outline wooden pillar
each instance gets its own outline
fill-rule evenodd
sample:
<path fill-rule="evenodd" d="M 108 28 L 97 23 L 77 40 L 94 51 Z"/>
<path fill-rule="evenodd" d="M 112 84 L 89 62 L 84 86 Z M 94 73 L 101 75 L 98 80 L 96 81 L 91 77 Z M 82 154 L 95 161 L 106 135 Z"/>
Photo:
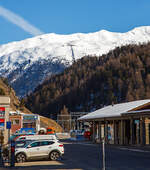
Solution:
<path fill-rule="evenodd" d="M 141 118 L 140 121 L 140 143 L 141 145 L 145 145 L 145 140 L 146 142 L 145 137 L 145 118 Z"/>
<path fill-rule="evenodd" d="M 101 143 L 101 122 L 99 122 L 99 140 Z"/>
<path fill-rule="evenodd" d="M 140 119 L 138 123 L 137 121 L 136 129 L 137 139 L 137 145 L 141 144 L 140 143 Z"/>
<path fill-rule="evenodd" d="M 99 140 L 99 122 L 97 122 L 96 125 L 96 136 L 95 137 L 97 143 Z"/>
<path fill-rule="evenodd" d="M 124 122 L 125 121 L 121 120 L 121 137 L 120 144 L 123 145 L 124 143 Z"/>
<path fill-rule="evenodd" d="M 95 142 L 95 122 L 93 120 L 93 130 L 92 141 Z"/>
<path fill-rule="evenodd" d="M 107 145 L 108 143 L 108 121 L 106 121 L 105 126 L 105 139 Z"/>
<path fill-rule="evenodd" d="M 149 145 L 150 143 L 150 134 L 149 136 L 150 132 L 149 131 L 150 119 L 147 117 L 145 120 L 145 131 L 146 141 L 146 145 Z"/>
<path fill-rule="evenodd" d="M 113 143 L 116 144 L 118 143 L 116 143 L 117 139 L 117 137 L 116 134 L 117 136 L 116 131 L 116 122 L 117 121 L 113 120 Z"/>
<path fill-rule="evenodd" d="M 115 121 L 115 143 L 118 144 L 119 144 L 119 135 L 118 137 L 119 133 L 119 122 L 117 121 Z"/>
<path fill-rule="evenodd" d="M 134 122 L 132 117 L 130 120 L 130 144 L 133 145 L 134 143 Z"/>
<path fill-rule="evenodd" d="M 123 120 L 123 144 L 126 145 L 126 120 Z"/>

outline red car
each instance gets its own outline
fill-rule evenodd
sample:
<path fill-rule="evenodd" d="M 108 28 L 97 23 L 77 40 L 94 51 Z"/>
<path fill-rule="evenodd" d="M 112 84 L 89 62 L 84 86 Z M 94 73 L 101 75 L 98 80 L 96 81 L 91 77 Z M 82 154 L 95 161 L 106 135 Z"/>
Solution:
<path fill-rule="evenodd" d="M 86 138 L 90 140 L 91 136 L 91 132 L 89 131 L 85 131 L 84 134 L 84 138 Z"/>

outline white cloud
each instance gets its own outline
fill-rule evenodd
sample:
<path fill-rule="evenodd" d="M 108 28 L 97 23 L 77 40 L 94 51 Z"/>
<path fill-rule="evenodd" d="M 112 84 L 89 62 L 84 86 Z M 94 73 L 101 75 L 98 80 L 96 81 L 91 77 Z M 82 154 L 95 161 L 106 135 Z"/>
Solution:
<path fill-rule="evenodd" d="M 5 8 L 1 6 L 0 7 L 0 16 L 4 17 L 6 19 L 16 25 L 23 29 L 25 31 L 29 33 L 34 36 L 39 35 L 44 33 L 32 25 L 27 21 L 25 20 L 21 17 Z"/>

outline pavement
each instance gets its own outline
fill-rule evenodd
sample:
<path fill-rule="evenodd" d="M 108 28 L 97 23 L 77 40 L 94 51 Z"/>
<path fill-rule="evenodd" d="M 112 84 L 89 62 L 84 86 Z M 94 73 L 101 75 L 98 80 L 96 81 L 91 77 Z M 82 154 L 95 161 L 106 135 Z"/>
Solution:
<path fill-rule="evenodd" d="M 64 145 L 65 149 L 65 154 L 62 160 L 54 161 L 45 160 L 37 161 L 33 161 L 20 164 L 16 164 L 16 167 L 12 168 L 9 167 L 3 168 L 0 167 L 0 170 L 9 170 L 9 169 L 13 170 L 17 169 L 18 170 L 68 170 L 102 170 L 103 165 L 102 162 L 102 145 L 100 144 L 93 144 L 92 142 L 86 141 L 79 141 L 63 140 Z M 137 146 L 122 146 L 106 145 L 105 148 L 105 152 L 106 156 L 105 158 L 106 170 L 150 170 L 150 147 L 146 146 L 145 147 Z"/>

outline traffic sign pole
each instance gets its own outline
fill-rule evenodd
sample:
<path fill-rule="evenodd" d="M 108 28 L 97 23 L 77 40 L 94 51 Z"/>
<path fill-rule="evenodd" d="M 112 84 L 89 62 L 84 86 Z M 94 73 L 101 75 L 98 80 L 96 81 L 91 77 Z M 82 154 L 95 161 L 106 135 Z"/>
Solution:
<path fill-rule="evenodd" d="M 105 167 L 105 138 L 103 138 L 102 143 L 102 148 L 103 160 L 103 166 L 102 170 L 106 170 Z"/>

